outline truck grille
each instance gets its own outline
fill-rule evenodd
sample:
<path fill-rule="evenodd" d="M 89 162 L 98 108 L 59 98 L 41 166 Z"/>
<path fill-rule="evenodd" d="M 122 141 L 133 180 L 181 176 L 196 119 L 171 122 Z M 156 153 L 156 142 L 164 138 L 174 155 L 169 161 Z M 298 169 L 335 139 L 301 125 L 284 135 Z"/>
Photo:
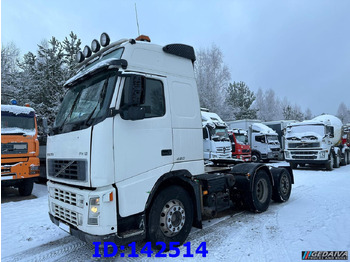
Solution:
<path fill-rule="evenodd" d="M 292 151 L 291 154 L 293 159 L 301 160 L 305 159 L 304 160 L 316 159 L 317 157 L 318 152 L 316 151 Z"/>
<path fill-rule="evenodd" d="M 75 206 L 79 206 L 83 205 L 83 196 L 73 193 L 66 191 L 61 190 L 56 188 L 53 188 L 53 198 L 62 202 Z"/>
<path fill-rule="evenodd" d="M 68 179 L 72 180 L 85 181 L 86 179 L 87 161 L 77 160 L 54 160 L 50 159 L 49 161 L 48 159 L 48 175 L 52 177 Z"/>
<path fill-rule="evenodd" d="M 53 208 L 54 216 L 59 218 L 64 221 L 75 226 L 76 226 L 80 225 L 78 217 L 79 214 L 66 208 L 60 206 L 56 204 L 53 204 Z"/>
<path fill-rule="evenodd" d="M 217 153 L 223 153 L 230 152 L 231 151 L 231 147 L 229 146 L 227 147 L 217 147 Z"/>
<path fill-rule="evenodd" d="M 290 148 L 316 148 L 320 147 L 320 143 L 316 142 L 312 143 L 289 143 L 288 146 Z"/>
<path fill-rule="evenodd" d="M 271 151 L 280 151 L 280 148 L 271 148 Z"/>
<path fill-rule="evenodd" d="M 1 146 L 1 153 L 2 155 L 7 154 L 24 154 L 28 153 L 28 144 L 26 143 L 2 143 Z"/>
<path fill-rule="evenodd" d="M 243 148 L 242 153 L 249 153 L 251 151 L 248 149 L 244 149 Z"/>

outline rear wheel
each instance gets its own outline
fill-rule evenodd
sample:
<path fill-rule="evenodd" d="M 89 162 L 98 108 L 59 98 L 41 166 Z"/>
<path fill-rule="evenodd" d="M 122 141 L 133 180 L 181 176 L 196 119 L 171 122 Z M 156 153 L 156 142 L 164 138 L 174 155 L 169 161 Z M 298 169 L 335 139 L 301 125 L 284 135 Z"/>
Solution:
<path fill-rule="evenodd" d="M 288 171 L 287 170 L 283 170 L 282 172 L 275 182 L 275 185 L 272 196 L 272 199 L 277 202 L 284 202 L 288 200 L 290 196 L 292 187 L 291 178 L 291 177 Z"/>
<path fill-rule="evenodd" d="M 22 182 L 21 183 L 18 188 L 19 192 L 20 195 L 23 196 L 27 196 L 31 195 L 33 188 L 33 181 L 29 179 L 26 179 Z"/>
<path fill-rule="evenodd" d="M 179 242 L 181 246 L 189 234 L 192 227 L 193 217 L 193 205 L 190 196 L 186 190 L 178 186 L 171 186 L 161 191 L 155 199 L 150 209 L 148 216 L 148 233 L 147 231 L 148 238 L 152 243 L 153 248 L 159 249 L 161 246 L 156 246 L 156 242 L 165 242 L 168 251 L 170 242 Z"/>
<path fill-rule="evenodd" d="M 248 209 L 254 212 L 263 212 L 267 210 L 269 206 L 271 198 L 272 192 L 272 187 L 271 182 L 267 173 L 263 170 L 258 170 L 254 178 L 252 191 L 247 193 L 245 200 L 245 203 Z"/>

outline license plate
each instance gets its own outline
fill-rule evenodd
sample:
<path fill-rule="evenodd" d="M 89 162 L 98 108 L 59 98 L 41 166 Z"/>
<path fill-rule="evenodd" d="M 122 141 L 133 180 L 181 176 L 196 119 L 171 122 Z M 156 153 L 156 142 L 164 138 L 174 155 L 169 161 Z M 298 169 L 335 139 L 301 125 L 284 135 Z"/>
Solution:
<path fill-rule="evenodd" d="M 60 222 L 59 223 L 59 227 L 63 230 L 68 233 L 70 233 L 70 228 L 67 224 Z"/>

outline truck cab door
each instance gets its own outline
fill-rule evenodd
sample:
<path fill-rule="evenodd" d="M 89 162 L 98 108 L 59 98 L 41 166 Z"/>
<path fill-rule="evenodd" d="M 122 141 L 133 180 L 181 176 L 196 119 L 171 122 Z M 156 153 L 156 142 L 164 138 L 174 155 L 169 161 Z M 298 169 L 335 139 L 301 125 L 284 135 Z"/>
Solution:
<path fill-rule="evenodd" d="M 121 112 L 114 117 L 114 148 L 115 170 L 115 180 L 117 183 L 134 177 L 139 176 L 138 181 L 143 181 L 146 188 L 146 179 L 155 180 L 163 174 L 170 171 L 173 163 L 173 151 L 170 107 L 168 93 L 166 78 L 158 76 L 146 77 L 143 75 L 136 75 L 128 74 L 122 78 L 117 100 L 117 108 Z"/>

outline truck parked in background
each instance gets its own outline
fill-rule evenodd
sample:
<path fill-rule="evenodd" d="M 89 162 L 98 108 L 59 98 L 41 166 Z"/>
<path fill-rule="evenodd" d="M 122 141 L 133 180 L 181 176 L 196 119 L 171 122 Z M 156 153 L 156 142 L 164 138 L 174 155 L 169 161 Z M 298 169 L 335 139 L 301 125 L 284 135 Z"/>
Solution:
<path fill-rule="evenodd" d="M 243 203 L 246 208 L 255 212 L 267 211 L 271 199 L 280 202 L 288 201 L 293 181 L 293 174 L 290 168 L 271 168 L 259 163 L 240 163 L 236 160 L 217 159 L 215 167 L 205 167 L 203 157 L 203 130 L 199 100 L 193 67 L 195 56 L 193 47 L 181 44 L 173 44 L 162 46 L 150 43 L 149 37 L 141 36 L 135 39 L 125 39 L 109 44 L 109 36 L 103 33 L 99 42 L 94 39 L 91 50 L 87 45 L 77 56 L 79 72 L 64 84 L 68 89 L 57 115 L 54 125 L 47 140 L 47 159 L 49 203 L 49 213 L 51 221 L 86 242 L 112 241 L 118 245 L 146 239 L 157 249 L 157 242 L 164 242 L 166 250 L 185 241 L 193 226 L 202 228 L 202 214 L 207 213 L 214 215 L 218 212 Z M 229 160 L 232 166 L 226 165 Z"/>
<path fill-rule="evenodd" d="M 205 161 L 213 159 L 231 158 L 231 145 L 229 137 L 226 123 L 215 113 L 210 112 L 205 109 L 201 109 L 202 124 L 203 132 L 203 141 L 204 159 Z"/>
<path fill-rule="evenodd" d="M 350 123 L 346 124 L 345 124 L 343 128 L 343 142 L 341 143 L 348 145 L 346 146 L 350 147 Z"/>
<path fill-rule="evenodd" d="M 246 119 L 242 120 L 231 121 L 227 122 L 231 129 L 236 128 L 240 128 L 248 131 L 248 141 L 251 148 L 251 157 L 253 162 L 258 162 L 262 161 L 267 162 L 271 160 L 277 160 L 281 159 L 281 150 L 280 143 L 278 140 L 278 135 L 275 131 L 263 124 L 258 120 L 250 120 Z"/>
<path fill-rule="evenodd" d="M 37 137 L 38 133 L 37 128 L 36 116 L 33 108 L 14 105 L 1 105 L 1 185 L 6 187 L 11 186 L 18 188 L 20 195 L 27 196 L 31 194 L 34 182 L 39 176 L 39 143 Z"/>
<path fill-rule="evenodd" d="M 251 150 L 250 146 L 248 142 L 248 132 L 242 129 L 234 129 L 228 131 L 229 137 L 231 141 L 232 147 L 232 158 L 235 159 L 242 160 L 245 162 L 250 162 L 251 160 Z"/>
<path fill-rule="evenodd" d="M 314 165 L 324 165 L 328 171 L 338 167 L 342 164 L 343 165 L 350 164 L 350 152 L 349 148 L 342 139 L 343 135 L 342 133 L 343 129 L 342 123 L 339 118 L 331 115 L 321 115 L 313 119 L 297 123 L 293 123 L 288 126 L 286 130 L 285 140 L 285 158 L 292 168 L 297 168 L 298 165 L 303 166 L 307 164 Z"/>
<path fill-rule="evenodd" d="M 276 121 L 272 121 L 264 122 L 262 123 L 274 130 L 278 135 L 278 139 L 280 143 L 281 147 L 281 153 L 280 155 L 281 159 L 279 160 L 284 160 L 284 156 L 283 152 L 285 148 L 284 141 L 284 136 L 285 130 L 286 128 L 289 124 L 299 122 L 296 120 L 280 120 Z"/>

